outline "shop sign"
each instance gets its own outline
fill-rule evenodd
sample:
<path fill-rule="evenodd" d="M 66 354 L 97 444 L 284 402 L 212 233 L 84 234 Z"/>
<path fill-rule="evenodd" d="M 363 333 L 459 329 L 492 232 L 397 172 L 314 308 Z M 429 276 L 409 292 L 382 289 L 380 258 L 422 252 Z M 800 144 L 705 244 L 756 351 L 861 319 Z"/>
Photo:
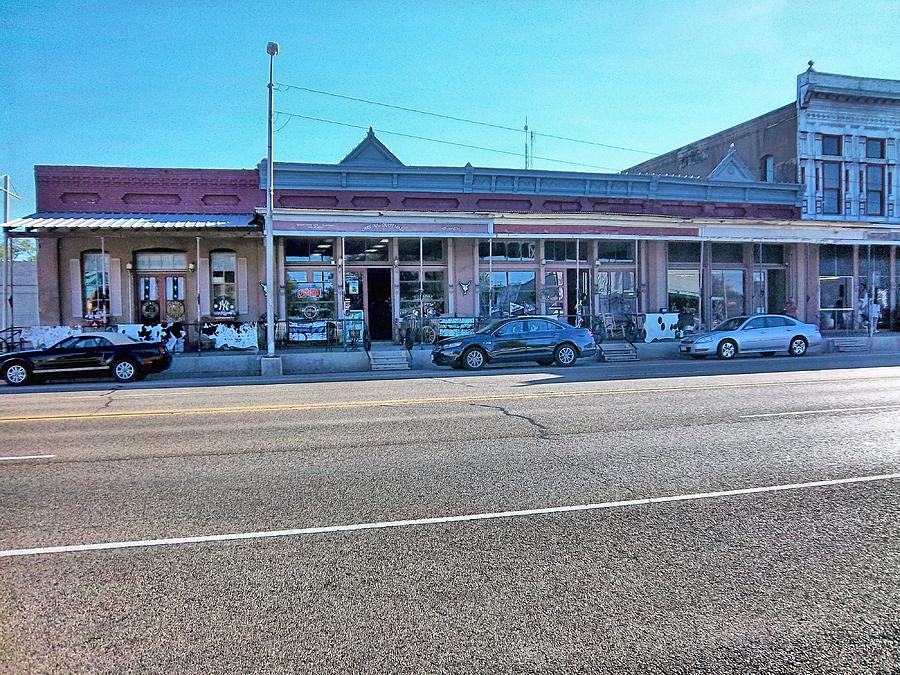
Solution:
<path fill-rule="evenodd" d="M 471 334 L 475 331 L 475 319 L 464 317 L 450 317 L 439 319 L 439 335 L 441 338 L 448 337 L 454 337 Z"/>
<path fill-rule="evenodd" d="M 314 287 L 302 287 L 297 290 L 297 297 L 300 299 L 317 299 L 321 298 L 322 294 L 321 288 L 313 286 Z"/>
<path fill-rule="evenodd" d="M 359 278 L 349 278 L 347 281 L 347 291 L 349 295 L 359 295 Z"/>
<path fill-rule="evenodd" d="M 324 233 L 341 234 L 412 236 L 459 237 L 489 236 L 493 233 L 490 221 L 475 222 L 447 220 L 432 222 L 350 221 L 328 222 L 302 221 L 276 222 L 274 226 L 275 234 L 280 236 L 301 235 L 313 236 Z"/>

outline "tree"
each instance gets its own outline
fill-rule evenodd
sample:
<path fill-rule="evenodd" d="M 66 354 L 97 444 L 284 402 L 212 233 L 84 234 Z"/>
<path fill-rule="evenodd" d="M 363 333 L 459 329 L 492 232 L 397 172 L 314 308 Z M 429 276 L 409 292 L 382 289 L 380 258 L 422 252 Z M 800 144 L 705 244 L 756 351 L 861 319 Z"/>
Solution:
<path fill-rule="evenodd" d="M 10 238 L 12 250 L 12 259 L 15 261 L 32 261 L 36 260 L 37 250 L 37 244 L 35 239 L 29 238 Z M 5 251 L 0 250 L 0 261 L 5 255 Z"/>

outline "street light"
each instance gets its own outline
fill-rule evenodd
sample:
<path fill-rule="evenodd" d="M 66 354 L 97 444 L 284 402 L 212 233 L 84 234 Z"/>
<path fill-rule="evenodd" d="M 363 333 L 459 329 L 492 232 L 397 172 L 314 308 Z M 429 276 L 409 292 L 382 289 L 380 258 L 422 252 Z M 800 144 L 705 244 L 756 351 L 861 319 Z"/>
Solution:
<path fill-rule="evenodd" d="M 275 326 L 274 279 L 275 275 L 274 266 L 273 210 L 274 192 L 273 133 L 274 85 L 273 81 L 274 57 L 279 53 L 279 45 L 274 42 L 267 42 L 267 53 L 270 58 L 268 88 L 268 123 L 267 127 L 268 143 L 267 168 L 267 187 L 265 231 L 266 288 L 269 291 L 265 294 L 266 302 L 266 331 L 267 357 L 275 357 Z"/>

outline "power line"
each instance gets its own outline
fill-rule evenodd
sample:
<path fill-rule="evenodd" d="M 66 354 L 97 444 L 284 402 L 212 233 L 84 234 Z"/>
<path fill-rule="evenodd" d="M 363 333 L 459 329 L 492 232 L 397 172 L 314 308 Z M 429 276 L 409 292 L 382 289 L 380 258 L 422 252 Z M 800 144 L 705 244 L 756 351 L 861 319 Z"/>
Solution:
<path fill-rule="evenodd" d="M 444 114 L 357 97 L 296 85 L 281 83 L 275 83 L 276 88 L 282 91 L 295 90 L 347 100 L 413 113 L 500 130 L 521 133 L 523 129 Z M 600 147 L 656 156 L 660 153 L 622 146 L 601 143 L 587 140 L 539 132 L 531 132 L 536 136 Z"/>
<path fill-rule="evenodd" d="M 382 129 L 372 129 L 379 133 L 454 146 L 513 156 L 522 157 L 519 152 L 510 151 L 487 147 L 462 143 Z M 276 110 L 276 115 L 285 115 L 289 119 L 279 128 L 283 129 L 291 119 L 296 118 L 325 123 L 356 129 L 369 130 L 369 126 L 348 123 L 316 117 Z M 570 161 L 547 157 L 532 155 L 532 158 L 563 164 L 604 170 L 619 173 L 619 170 L 611 167 L 590 164 Z"/>

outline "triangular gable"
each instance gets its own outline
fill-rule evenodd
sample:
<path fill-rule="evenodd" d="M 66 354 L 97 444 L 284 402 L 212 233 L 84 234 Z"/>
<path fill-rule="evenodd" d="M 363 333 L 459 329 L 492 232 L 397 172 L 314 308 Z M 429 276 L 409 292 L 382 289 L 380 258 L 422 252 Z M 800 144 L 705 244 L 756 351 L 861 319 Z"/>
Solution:
<path fill-rule="evenodd" d="M 403 166 L 403 164 L 375 135 L 371 126 L 366 136 L 340 163 L 343 165 L 349 164 L 374 165 L 384 165 Z"/>
<path fill-rule="evenodd" d="M 756 182 L 757 180 L 746 164 L 737 153 L 734 144 L 732 143 L 726 155 L 708 176 L 707 180 L 734 182 Z"/>

